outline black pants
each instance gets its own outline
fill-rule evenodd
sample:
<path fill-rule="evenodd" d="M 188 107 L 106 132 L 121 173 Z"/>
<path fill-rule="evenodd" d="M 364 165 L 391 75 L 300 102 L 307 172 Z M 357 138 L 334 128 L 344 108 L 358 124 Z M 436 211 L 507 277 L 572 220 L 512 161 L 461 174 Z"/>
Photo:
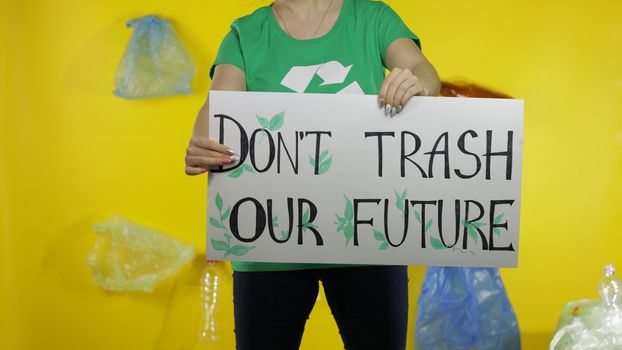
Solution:
<path fill-rule="evenodd" d="M 234 309 L 237 350 L 294 350 L 299 348 L 305 324 L 316 300 L 320 281 L 322 281 L 328 303 L 338 326 L 346 349 L 351 350 L 404 350 L 406 342 L 408 301 L 408 285 L 407 268 L 403 266 L 368 266 L 362 267 L 266 272 L 234 272 Z"/>

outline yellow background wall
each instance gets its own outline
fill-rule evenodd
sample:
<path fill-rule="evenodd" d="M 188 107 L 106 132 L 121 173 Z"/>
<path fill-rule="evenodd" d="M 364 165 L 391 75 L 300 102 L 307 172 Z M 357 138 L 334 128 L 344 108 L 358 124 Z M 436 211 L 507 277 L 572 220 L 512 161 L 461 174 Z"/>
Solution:
<path fill-rule="evenodd" d="M 0 349 L 152 349 L 193 349 L 198 315 L 198 277 L 201 257 L 174 280 L 161 284 L 152 295 L 106 293 L 96 288 L 83 261 L 95 238 L 90 226 L 116 212 L 134 221 L 160 229 L 203 250 L 206 202 L 206 178 L 183 175 L 183 156 L 193 121 L 209 89 L 208 68 L 231 21 L 268 2 L 245 0 L 227 1 L 69 0 L 2 0 L 0 11 L 1 66 L 0 77 L 0 226 L 1 230 Z M 422 39 L 424 51 L 445 80 L 467 79 L 526 100 L 522 217 L 519 268 L 502 270 L 502 275 L 519 320 L 525 349 L 545 349 L 565 301 L 594 297 L 603 264 L 613 262 L 622 270 L 622 15 L 621 1 L 542 1 L 530 0 L 445 2 L 403 0 L 388 2 Z M 124 26 L 128 19 L 155 13 L 171 20 L 197 63 L 194 95 L 129 102 L 112 95 L 113 74 L 132 32 Z M 303 342 L 302 349 L 338 349 L 342 346 L 323 296 L 312 313 Z M 233 349 L 231 297 L 231 279 L 226 276 L 220 312 L 221 343 L 208 349 Z M 411 318 L 412 322 L 424 268 L 411 268 Z M 413 347 L 411 322 L 408 348 Z"/>

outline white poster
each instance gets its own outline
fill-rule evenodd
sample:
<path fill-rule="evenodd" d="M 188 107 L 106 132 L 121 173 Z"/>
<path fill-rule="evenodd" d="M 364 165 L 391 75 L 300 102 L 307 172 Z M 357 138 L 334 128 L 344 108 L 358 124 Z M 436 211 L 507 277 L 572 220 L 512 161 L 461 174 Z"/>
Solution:
<path fill-rule="evenodd" d="M 413 97 L 401 113 L 391 117 L 378 108 L 376 95 L 347 95 L 210 91 L 210 138 L 231 147 L 241 157 L 240 161 L 211 171 L 209 176 L 207 258 L 245 261 L 512 267 L 516 267 L 518 250 L 523 130 L 523 101 L 507 99 Z"/>

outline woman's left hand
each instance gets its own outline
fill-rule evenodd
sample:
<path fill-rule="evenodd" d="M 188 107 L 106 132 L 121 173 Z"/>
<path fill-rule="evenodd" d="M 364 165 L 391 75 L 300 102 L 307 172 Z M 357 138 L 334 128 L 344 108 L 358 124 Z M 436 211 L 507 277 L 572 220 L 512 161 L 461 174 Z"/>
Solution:
<path fill-rule="evenodd" d="M 382 84 L 378 95 L 379 107 L 384 108 L 385 114 L 392 116 L 400 112 L 408 101 L 413 96 L 429 96 L 429 91 L 413 73 L 409 68 L 401 68 L 395 67 L 385 79 Z"/>

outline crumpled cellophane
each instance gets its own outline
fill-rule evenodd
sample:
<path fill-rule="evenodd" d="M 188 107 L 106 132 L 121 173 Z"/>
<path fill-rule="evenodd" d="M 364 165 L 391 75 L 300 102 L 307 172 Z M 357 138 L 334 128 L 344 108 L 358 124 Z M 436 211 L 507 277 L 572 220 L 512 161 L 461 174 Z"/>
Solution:
<path fill-rule="evenodd" d="M 618 350 L 622 349 L 622 310 L 616 309 L 610 309 L 604 306 L 600 300 L 585 299 L 567 303 L 563 309 L 563 313 L 559 320 L 558 325 L 550 346 L 550 350 Z"/>
<path fill-rule="evenodd" d="M 146 98 L 182 94 L 192 94 L 190 83 L 195 73 L 195 67 L 191 56 L 183 43 L 177 35 L 171 23 L 167 20 L 151 15 L 129 20 L 126 25 L 134 30 L 124 55 L 115 73 L 115 88 L 114 92 L 117 96 L 128 99 Z"/>
<path fill-rule="evenodd" d="M 611 263 L 604 267 L 605 274 L 599 283 L 598 288 L 600 300 L 584 299 L 567 303 L 564 307 L 553 338 L 550 344 L 550 350 L 622 350 L 622 282 L 615 273 L 615 268 Z"/>
<path fill-rule="evenodd" d="M 92 273 L 96 284 L 105 290 L 118 292 L 133 291 L 152 292 L 158 282 L 174 275 L 179 271 L 181 267 L 193 259 L 195 255 L 195 247 L 159 232 L 154 229 L 135 224 L 120 216 L 114 214 L 108 221 L 95 224 L 93 228 L 97 235 L 95 243 L 87 257 L 86 262 Z"/>

